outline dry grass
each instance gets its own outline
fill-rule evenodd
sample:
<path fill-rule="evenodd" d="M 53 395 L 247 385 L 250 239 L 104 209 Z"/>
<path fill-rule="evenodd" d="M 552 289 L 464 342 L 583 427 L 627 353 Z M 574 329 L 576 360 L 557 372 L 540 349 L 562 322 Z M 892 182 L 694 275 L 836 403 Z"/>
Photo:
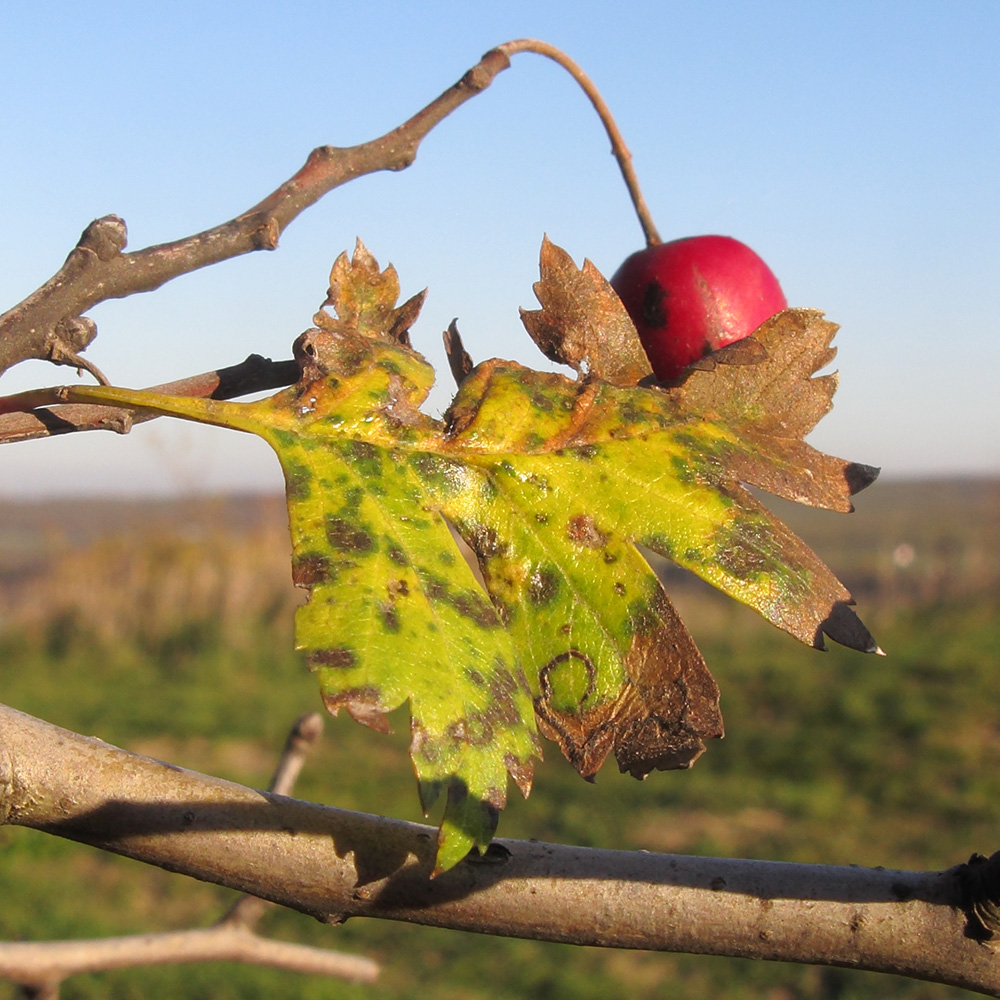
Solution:
<path fill-rule="evenodd" d="M 95 511 L 90 531 L 72 533 L 57 521 L 43 521 L 36 532 L 38 540 L 33 560 L 22 558 L 15 570 L 0 577 L 0 623 L 30 629 L 44 628 L 55 621 L 70 622 L 85 628 L 100 640 L 111 643 L 135 638 L 154 642 L 182 627 L 209 623 L 230 639 L 237 639 L 249 623 L 288 618 L 303 595 L 292 586 L 290 575 L 290 545 L 283 517 L 268 503 L 254 516 L 233 517 L 232 504 L 179 504 L 171 516 L 167 509 L 158 506 L 148 519 L 124 516 L 119 524 Z M 103 522 L 104 531 L 93 527 Z"/>

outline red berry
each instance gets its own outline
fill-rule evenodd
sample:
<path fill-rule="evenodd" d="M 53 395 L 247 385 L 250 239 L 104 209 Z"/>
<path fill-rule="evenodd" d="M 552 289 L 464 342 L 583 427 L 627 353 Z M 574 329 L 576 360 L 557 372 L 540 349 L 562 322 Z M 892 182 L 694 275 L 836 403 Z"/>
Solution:
<path fill-rule="evenodd" d="M 764 321 L 788 306 L 775 275 L 757 254 L 741 242 L 726 236 L 704 235 L 651 246 L 630 256 L 610 280 L 634 322 L 657 379 L 673 382 L 686 366 L 707 354 L 753 333 Z"/>

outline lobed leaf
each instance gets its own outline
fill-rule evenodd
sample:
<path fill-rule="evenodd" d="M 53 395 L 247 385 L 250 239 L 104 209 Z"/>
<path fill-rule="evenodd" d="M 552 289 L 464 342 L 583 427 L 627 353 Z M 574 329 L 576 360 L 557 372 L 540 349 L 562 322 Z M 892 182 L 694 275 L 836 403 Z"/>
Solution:
<path fill-rule="evenodd" d="M 382 270 L 361 243 L 334 263 L 325 308 L 293 347 L 302 374 L 296 385 L 252 404 L 172 397 L 107 387 L 82 387 L 30 393 L 0 403 L 0 410 L 76 400 L 143 408 L 256 433 L 276 450 L 286 478 L 294 582 L 310 592 L 296 616 L 296 642 L 317 674 L 326 707 L 383 730 L 387 713 L 408 702 L 411 716 L 411 754 L 425 811 L 445 795 L 436 871 L 452 867 L 474 846 L 486 848 L 505 800 L 508 775 L 528 794 L 540 733 L 555 741 L 581 774 L 591 779 L 611 752 L 622 770 L 643 778 L 653 769 L 687 768 L 723 729 L 717 685 L 640 549 L 643 545 L 692 571 L 802 641 L 822 648 L 825 635 L 859 650 L 879 649 L 851 608 L 851 596 L 819 558 L 748 491 L 748 485 L 818 506 L 850 511 L 850 496 L 871 482 L 878 471 L 824 455 L 802 440 L 831 405 L 837 377 L 815 375 L 832 360 L 834 327 L 813 310 L 787 310 L 744 341 L 692 367 L 684 381 L 668 389 L 655 385 L 633 327 L 615 293 L 588 261 L 578 270 L 566 253 L 545 240 L 536 292 L 542 307 L 521 316 L 544 353 L 577 369 L 576 380 L 493 359 L 473 368 L 454 323 L 445 339 L 459 389 L 442 422 L 421 413 L 434 373 L 408 341 L 423 295 L 396 307 L 400 284 L 392 267 Z M 478 557 L 485 593 L 455 545 L 452 526 Z"/>

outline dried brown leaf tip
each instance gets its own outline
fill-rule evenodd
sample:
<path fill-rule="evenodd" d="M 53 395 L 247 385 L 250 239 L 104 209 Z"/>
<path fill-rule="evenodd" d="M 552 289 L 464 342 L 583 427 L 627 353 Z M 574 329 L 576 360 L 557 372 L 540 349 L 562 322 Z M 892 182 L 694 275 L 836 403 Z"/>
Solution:
<path fill-rule="evenodd" d="M 533 287 L 541 306 L 540 310 L 521 310 L 521 318 L 529 334 L 543 353 L 553 361 L 569 365 L 579 373 L 590 374 L 617 386 L 633 386 L 653 373 L 634 326 L 617 294 L 589 260 L 585 260 L 582 268 L 577 268 L 568 253 L 545 238 L 540 253 L 541 278 Z"/>
<path fill-rule="evenodd" d="M 328 293 L 320 311 L 315 314 L 313 321 L 319 328 L 332 332 L 351 331 L 367 336 L 391 340 L 404 346 L 410 347 L 409 329 L 417 319 L 426 294 L 424 290 L 397 307 L 400 290 L 399 280 L 394 267 L 390 263 L 383 271 L 359 238 L 353 256 L 349 259 L 345 251 L 338 256 L 331 270 Z M 324 311 L 327 307 L 334 309 L 335 317 Z"/>

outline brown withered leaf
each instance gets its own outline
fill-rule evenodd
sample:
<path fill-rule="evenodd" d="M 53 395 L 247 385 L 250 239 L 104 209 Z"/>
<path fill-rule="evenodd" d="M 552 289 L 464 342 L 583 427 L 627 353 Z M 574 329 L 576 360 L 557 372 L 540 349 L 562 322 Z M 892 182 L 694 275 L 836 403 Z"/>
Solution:
<path fill-rule="evenodd" d="M 535 343 L 548 358 L 618 386 L 633 386 L 653 373 L 633 324 L 619 298 L 607 281 L 589 260 L 585 260 L 582 268 L 577 268 L 569 254 L 545 237 L 540 254 L 541 280 L 534 284 L 533 290 L 543 308 L 539 310 L 520 310 L 522 322 Z"/>
<path fill-rule="evenodd" d="M 765 322 L 750 339 L 719 352 L 716 357 L 726 354 L 726 363 L 709 372 L 692 371 L 682 385 L 669 390 L 681 409 L 711 415 L 740 430 L 739 447 L 727 449 L 725 469 L 731 481 L 754 485 L 783 498 L 818 507 L 845 512 L 854 510 L 849 498 L 875 481 L 879 469 L 826 455 L 802 440 L 831 408 L 837 385 L 837 373 L 815 377 L 815 373 L 829 365 L 837 353 L 830 344 L 838 328 L 816 310 L 788 309 Z"/>
<path fill-rule="evenodd" d="M 349 259 L 346 252 L 339 254 L 332 267 L 327 297 L 313 319 L 316 326 L 328 332 L 358 334 L 390 341 L 410 347 L 409 327 L 416 321 L 426 295 L 426 289 L 410 298 L 400 306 L 395 306 L 400 292 L 398 276 L 391 263 L 383 271 L 359 238 L 353 256 Z M 325 311 L 328 306 L 334 309 L 336 318 Z"/>

